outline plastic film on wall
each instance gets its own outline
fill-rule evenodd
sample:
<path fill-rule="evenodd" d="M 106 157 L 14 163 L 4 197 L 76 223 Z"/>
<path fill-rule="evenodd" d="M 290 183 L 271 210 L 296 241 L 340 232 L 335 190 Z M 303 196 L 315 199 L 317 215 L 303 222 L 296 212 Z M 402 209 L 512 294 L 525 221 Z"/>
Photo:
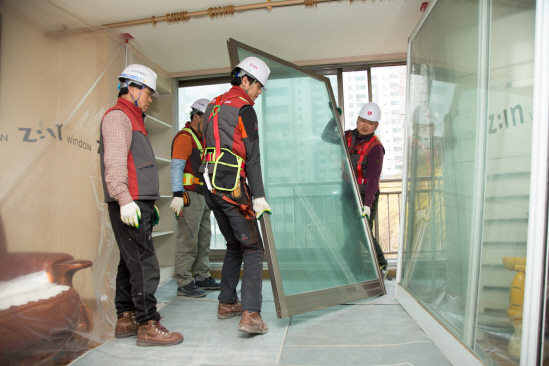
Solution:
<path fill-rule="evenodd" d="M 0 182 L 0 365 L 38 364 L 43 360 L 70 360 L 111 337 L 115 322 L 114 297 L 114 283 L 119 254 L 112 232 L 103 195 L 98 154 L 99 126 L 104 113 L 117 99 L 116 79 L 125 64 L 124 41 L 120 35 L 105 31 L 85 23 L 48 2 L 5 1 L 0 4 L 1 19 L 0 100 L 0 152 L 2 156 Z"/>

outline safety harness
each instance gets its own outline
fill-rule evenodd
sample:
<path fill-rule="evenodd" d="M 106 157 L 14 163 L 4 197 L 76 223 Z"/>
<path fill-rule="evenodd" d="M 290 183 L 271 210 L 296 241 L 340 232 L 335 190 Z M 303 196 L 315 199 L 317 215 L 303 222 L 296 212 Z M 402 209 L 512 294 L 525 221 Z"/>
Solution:
<path fill-rule="evenodd" d="M 354 154 L 361 155 L 357 163 L 357 182 L 359 185 L 368 183 L 364 176 L 363 171 L 363 167 L 362 162 L 363 164 L 364 158 L 368 155 L 372 148 L 378 145 L 382 145 L 378 137 L 375 135 L 359 149 L 351 148 L 352 144 L 352 134 L 348 132 L 347 137 L 347 144 L 349 151 L 350 156 Z"/>
<path fill-rule="evenodd" d="M 203 183 L 196 177 L 193 174 L 189 173 L 184 173 L 183 178 L 183 186 L 199 185 L 203 185 Z M 201 155 L 203 154 L 203 150 L 202 145 L 201 145 L 199 140 L 190 128 L 183 128 L 182 131 L 185 131 L 189 133 L 193 139 Z"/>
<path fill-rule="evenodd" d="M 212 163 L 214 167 L 211 184 L 213 188 L 211 192 L 226 201 L 238 207 L 245 216 L 247 220 L 251 220 L 255 218 L 255 213 L 251 208 L 250 204 L 240 204 L 236 202 L 228 195 L 220 193 L 219 191 L 233 192 L 239 188 L 239 182 L 240 176 L 246 178 L 245 165 L 244 159 L 229 149 L 221 147 L 219 131 L 219 111 L 222 105 L 231 99 L 238 98 L 249 104 L 248 100 L 236 95 L 232 95 L 221 101 L 221 96 L 217 97 L 207 122 L 205 131 L 208 131 L 208 125 L 213 118 L 213 130 L 215 142 L 215 147 L 206 147 L 202 154 L 202 162 L 207 164 Z M 236 169 L 237 171 L 234 184 L 229 188 L 219 187 L 216 183 L 216 179 L 219 165 Z M 230 154 L 236 158 L 236 163 L 234 164 L 221 161 L 225 154 Z M 203 146 L 206 146 L 206 133 L 204 133 L 203 140 Z M 248 197 L 248 202 L 251 202 L 251 197 Z M 249 193 L 245 192 L 246 196 Z"/>

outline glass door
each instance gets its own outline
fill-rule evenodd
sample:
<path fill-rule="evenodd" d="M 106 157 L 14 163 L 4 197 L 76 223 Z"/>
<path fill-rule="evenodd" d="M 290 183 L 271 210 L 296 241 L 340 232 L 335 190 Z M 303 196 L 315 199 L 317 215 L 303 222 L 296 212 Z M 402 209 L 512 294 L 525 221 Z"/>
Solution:
<path fill-rule="evenodd" d="M 269 67 L 271 71 L 267 87 L 254 106 L 259 118 L 261 160 L 266 196 L 273 212 L 272 216 L 264 215 L 260 222 L 263 236 L 278 317 L 281 318 L 374 296 L 385 294 L 385 288 L 380 275 L 369 228 L 365 220 L 361 218 L 358 189 L 342 137 L 343 133 L 329 79 L 320 75 L 230 39 L 228 45 L 232 68 L 245 58 L 251 56 L 261 58 Z"/>

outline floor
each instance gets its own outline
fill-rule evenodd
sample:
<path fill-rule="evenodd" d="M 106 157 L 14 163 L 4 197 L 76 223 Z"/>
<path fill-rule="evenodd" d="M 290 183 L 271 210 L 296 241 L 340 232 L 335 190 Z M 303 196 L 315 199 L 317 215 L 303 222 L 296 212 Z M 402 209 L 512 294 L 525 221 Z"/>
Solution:
<path fill-rule="evenodd" d="M 451 364 L 399 304 L 394 297 L 396 286 L 395 281 L 386 280 L 387 295 L 299 315 L 284 319 L 277 319 L 269 280 L 264 280 L 262 317 L 269 324 L 269 332 L 264 335 L 250 335 L 237 330 L 240 317 L 220 321 L 216 316 L 218 291 L 208 291 L 207 298 L 193 299 L 176 296 L 177 285 L 172 280 L 158 288 L 157 295 L 160 305 L 160 312 L 164 317 L 161 323 L 172 331 L 181 331 L 184 336 L 184 342 L 176 346 L 164 347 L 136 347 L 134 337 L 112 340 L 92 350 L 73 362 L 70 366 L 107 365 L 177 365 L 200 366 L 243 365 L 277 365 L 284 366 L 310 365 L 314 366 L 335 365 L 376 365 L 445 366 Z"/>

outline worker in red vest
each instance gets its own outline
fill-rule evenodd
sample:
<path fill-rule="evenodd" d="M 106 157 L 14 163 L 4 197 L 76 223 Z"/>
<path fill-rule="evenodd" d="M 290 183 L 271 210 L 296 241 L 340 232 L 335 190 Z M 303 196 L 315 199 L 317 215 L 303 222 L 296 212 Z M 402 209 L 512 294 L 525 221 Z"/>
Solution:
<path fill-rule="evenodd" d="M 362 216 L 367 218 L 371 230 L 373 230 L 373 223 L 376 216 L 380 190 L 379 185 L 385 151 L 381 142 L 375 133 L 381 118 L 381 111 L 379 107 L 375 102 L 365 104 L 361 109 L 357 121 L 357 128 L 353 130 L 349 130 L 345 132 L 345 139 L 351 158 L 351 164 L 355 172 L 361 195 L 362 203 Z M 383 251 L 376 238 L 374 237 L 374 245 L 380 268 L 384 276 L 387 274 L 387 261 L 384 256 Z"/>
<path fill-rule="evenodd" d="M 213 279 L 209 271 L 210 267 L 209 259 L 211 232 L 210 210 L 205 201 L 203 193 L 204 189 L 203 178 L 198 172 L 202 163 L 201 159 L 203 150 L 202 145 L 202 127 L 204 113 L 209 102 L 209 99 L 199 99 L 191 105 L 190 122 L 186 123 L 183 129 L 176 134 L 172 142 L 171 153 L 171 182 L 173 197 L 170 208 L 175 212 L 178 225 L 175 260 L 175 277 L 178 287 L 177 294 L 181 296 L 194 297 L 202 297 L 207 296 L 205 290 L 219 290 L 222 286 Z"/>
<path fill-rule="evenodd" d="M 160 199 L 158 174 L 153 150 L 144 123 L 144 114 L 152 101 L 151 96 L 157 97 L 156 86 L 156 75 L 150 68 L 135 64 L 125 68 L 119 77 L 120 85 L 119 97 L 116 105 L 108 110 L 103 117 L 100 129 L 100 164 L 105 200 L 107 204 L 112 227 L 120 252 L 120 260 L 116 281 L 115 304 L 118 318 L 115 329 L 115 338 L 122 338 L 137 335 L 137 346 L 168 346 L 180 343 L 184 340 L 181 333 L 168 331 L 159 321 L 161 317 L 156 307 L 157 301 L 154 295 L 160 279 L 159 264 L 152 241 L 152 227 L 160 220 L 154 201 Z"/>
<path fill-rule="evenodd" d="M 345 131 L 344 142 L 348 149 L 351 160 L 350 164 L 356 175 L 362 205 L 361 210 L 362 216 L 367 218 L 371 231 L 376 216 L 379 196 L 379 184 L 385 150 L 379 139 L 375 134 L 381 115 L 381 111 L 378 105 L 372 102 L 364 105 L 359 112 L 356 129 Z M 329 122 L 322 135 L 322 139 L 327 142 L 339 144 L 341 140 L 334 119 Z M 360 256 L 359 247 L 354 243 L 346 246 L 350 266 L 358 273 L 362 271 L 361 264 L 355 262 Z M 374 246 L 382 274 L 385 278 L 387 272 L 387 261 L 384 256 L 383 250 L 374 236 Z M 353 228 L 349 228 L 352 241 L 359 240 L 354 236 Z M 344 171 L 344 180 L 349 181 L 350 175 Z M 344 221 L 349 224 L 354 221 L 349 218 Z M 349 189 L 347 184 L 344 184 L 344 190 Z M 344 213 L 349 214 L 348 209 Z"/>
<path fill-rule="evenodd" d="M 206 109 L 203 132 L 204 138 L 204 152 L 203 163 L 199 171 L 203 174 L 206 187 L 204 194 L 207 204 L 214 213 L 219 227 L 227 243 L 227 248 L 222 269 L 221 290 L 219 297 L 218 318 L 225 319 L 242 315 L 238 330 L 245 332 L 259 334 L 267 333 L 269 327 L 260 314 L 262 302 L 262 276 L 264 248 L 257 221 L 265 212 L 270 214 L 271 210 L 266 201 L 261 170 L 259 146 L 258 119 L 253 107 L 255 99 L 260 95 L 266 83 L 270 70 L 263 61 L 255 57 L 249 57 L 242 60 L 233 71 L 232 87 L 228 92 L 213 99 Z M 241 291 L 242 303 L 238 300 L 236 288 L 238 284 L 242 262 L 244 262 Z"/>

